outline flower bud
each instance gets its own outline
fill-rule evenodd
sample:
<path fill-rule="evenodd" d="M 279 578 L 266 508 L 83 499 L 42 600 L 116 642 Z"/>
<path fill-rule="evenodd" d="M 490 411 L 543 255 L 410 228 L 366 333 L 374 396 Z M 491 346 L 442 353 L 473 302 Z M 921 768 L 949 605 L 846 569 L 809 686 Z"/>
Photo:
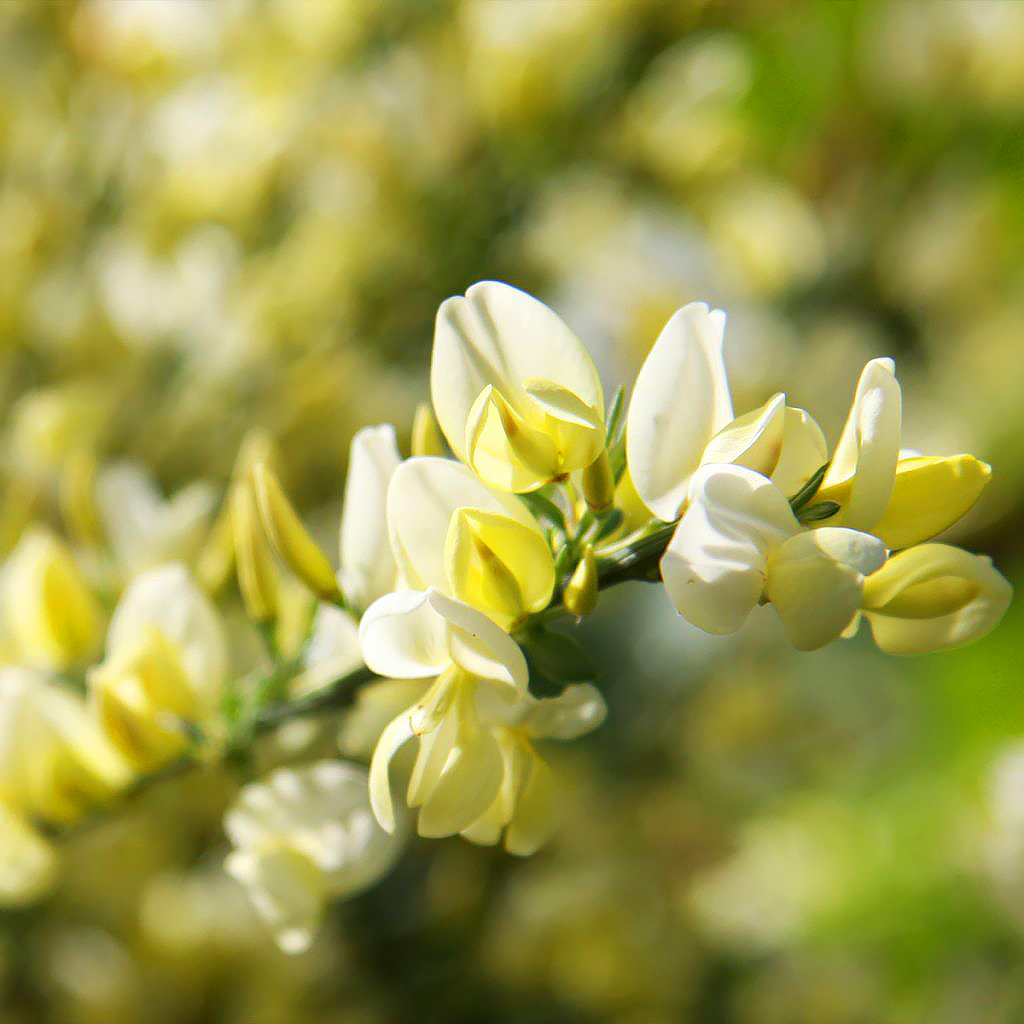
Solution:
<path fill-rule="evenodd" d="M 605 519 L 613 507 L 615 495 L 615 482 L 606 448 L 583 472 L 582 484 L 584 496 L 588 506 L 595 516 L 600 519 Z"/>
<path fill-rule="evenodd" d="M 63 520 L 70 535 L 84 544 L 98 544 L 102 538 L 102 529 L 98 516 L 93 492 L 96 478 L 96 460 L 91 452 L 81 449 L 70 455 L 65 464 L 59 482 L 58 497 Z"/>
<path fill-rule="evenodd" d="M 294 508 L 284 493 L 275 475 L 264 461 L 254 464 L 252 476 L 262 521 L 278 553 L 301 580 L 324 600 L 335 600 L 341 595 L 334 572 L 325 555 L 302 524 Z"/>
<path fill-rule="evenodd" d="M 19 659 L 35 667 L 59 671 L 86 661 L 99 650 L 102 633 L 101 609 L 66 546 L 47 531 L 36 528 L 25 535 L 11 556 L 7 566 L 3 604 L 9 632 Z"/>
<path fill-rule="evenodd" d="M 413 456 L 442 456 L 446 454 L 447 450 L 431 407 L 428 403 L 421 403 L 417 406 L 412 427 L 411 452 Z"/>
<path fill-rule="evenodd" d="M 585 544 L 582 556 L 565 589 L 563 600 L 565 608 L 578 619 L 591 613 L 597 604 L 598 596 L 598 575 L 596 559 L 592 544 Z"/>
<path fill-rule="evenodd" d="M 230 495 L 230 515 L 239 587 L 248 616 L 256 622 L 268 622 L 274 619 L 277 613 L 278 582 L 277 570 L 273 562 L 266 537 L 260 522 L 251 480 L 245 479 L 233 484 Z"/>

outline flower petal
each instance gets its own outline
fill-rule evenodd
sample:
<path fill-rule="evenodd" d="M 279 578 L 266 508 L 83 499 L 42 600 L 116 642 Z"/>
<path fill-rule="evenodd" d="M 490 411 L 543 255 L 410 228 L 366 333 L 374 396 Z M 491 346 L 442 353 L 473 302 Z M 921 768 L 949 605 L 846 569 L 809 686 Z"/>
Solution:
<path fill-rule="evenodd" d="M 1012 588 L 986 557 L 974 555 L 955 547 L 935 543 L 916 546 L 894 556 L 865 582 L 863 606 L 877 645 L 886 652 L 896 654 L 916 654 L 958 647 L 974 641 L 992 630 L 1005 613 L 1012 596 Z"/>
<path fill-rule="evenodd" d="M 821 428 L 805 410 L 786 406 L 781 453 L 778 461 L 770 476 L 774 484 L 788 497 L 795 495 L 801 488 L 828 460 L 827 444 Z"/>
<path fill-rule="evenodd" d="M 704 464 L 735 464 L 754 470 L 766 476 L 770 476 L 778 461 L 782 446 L 786 408 L 784 394 L 777 394 L 761 408 L 735 419 L 712 438 L 704 452 L 702 460 Z"/>
<path fill-rule="evenodd" d="M 890 358 L 871 360 L 862 371 L 849 415 L 818 495 L 819 500 L 837 500 L 842 507 L 832 520 L 832 525 L 870 531 L 886 510 L 892 492 L 900 446 L 901 420 L 901 391 L 894 375 L 894 363 Z"/>
<path fill-rule="evenodd" d="M 342 578 L 346 597 L 357 608 L 364 609 L 377 598 L 394 589 L 396 570 L 389 540 L 386 508 L 388 489 L 391 478 L 401 461 L 393 427 L 389 425 L 362 428 L 355 434 L 351 443 L 340 532 L 340 551 Z"/>
<path fill-rule="evenodd" d="M 661 567 L 667 593 L 678 611 L 694 625 L 714 634 L 728 634 L 740 628 L 763 594 L 768 557 L 800 528 L 785 497 L 762 474 L 737 466 L 705 466 L 694 475 L 690 503 L 662 559 Z"/>
<path fill-rule="evenodd" d="M 531 737 L 565 740 L 575 739 L 592 731 L 600 726 L 606 717 L 607 707 L 602 694 L 590 683 L 568 685 L 558 697 L 540 698 L 533 703 L 524 717 L 522 726 Z"/>
<path fill-rule="evenodd" d="M 913 457 L 901 459 L 897 463 L 894 487 L 886 511 L 872 529 L 892 549 L 908 548 L 937 535 L 959 520 L 974 505 L 991 476 L 990 466 L 967 454 L 947 457 Z"/>
<path fill-rule="evenodd" d="M 135 646 L 139 636 L 149 630 L 155 630 L 164 636 L 177 653 L 195 697 L 208 713 L 216 708 L 228 669 L 227 643 L 223 625 L 215 608 L 181 565 L 169 565 L 147 571 L 136 578 L 123 594 L 112 616 L 107 641 L 108 658 Z"/>
<path fill-rule="evenodd" d="M 488 280 L 471 286 L 464 297 L 451 297 L 441 305 L 436 320 L 431 367 L 431 395 L 438 421 L 453 451 L 462 461 L 469 461 L 465 441 L 470 411 L 485 386 L 494 385 L 521 415 L 525 414 L 520 405 L 529 400 L 526 392 L 527 382 L 551 381 L 575 395 L 587 407 L 595 411 L 597 424 L 603 420 L 603 400 L 599 377 L 587 350 L 563 321 L 543 303 L 516 288 Z"/>
<path fill-rule="evenodd" d="M 873 536 L 841 528 L 821 528 L 800 533 L 786 541 L 769 563 L 766 593 L 779 615 L 790 640 L 798 650 L 814 650 L 837 639 L 850 624 L 860 607 L 864 575 L 876 569 L 885 561 L 885 546 Z"/>
<path fill-rule="evenodd" d="M 394 472 L 388 491 L 387 514 L 391 542 L 402 578 L 408 587 L 422 589 L 432 586 L 448 590 L 444 551 L 452 515 L 461 507 L 479 509 L 504 515 L 526 527 L 540 531 L 525 505 L 513 495 L 497 492 L 488 487 L 467 467 L 450 459 L 435 457 L 415 457 L 405 461 Z"/>
<path fill-rule="evenodd" d="M 427 593 L 422 591 L 398 591 L 376 600 L 365 613 L 359 625 L 359 639 L 363 658 L 368 667 L 380 675 L 401 678 L 425 678 L 438 675 L 450 664 L 446 641 L 445 621 L 430 604 Z"/>
<path fill-rule="evenodd" d="M 675 520 L 706 446 L 715 434 L 734 419 L 722 355 L 725 314 L 702 303 L 691 303 L 677 312 L 661 332 L 639 372 L 628 411 L 626 432 L 627 460 L 637 493 L 649 508 L 664 522 Z"/>
<path fill-rule="evenodd" d="M 506 684 L 521 692 L 525 692 L 528 678 L 528 668 L 522 651 L 515 641 L 483 613 L 461 602 L 450 599 L 433 589 L 428 592 L 431 606 L 448 624 L 447 641 L 451 662 L 474 677 Z"/>

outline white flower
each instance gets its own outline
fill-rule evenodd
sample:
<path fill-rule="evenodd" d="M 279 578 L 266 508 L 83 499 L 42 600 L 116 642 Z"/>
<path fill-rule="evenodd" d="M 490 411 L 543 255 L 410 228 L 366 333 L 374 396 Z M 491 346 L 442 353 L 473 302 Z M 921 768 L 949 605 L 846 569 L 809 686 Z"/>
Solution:
<path fill-rule="evenodd" d="M 388 767 L 397 752 L 410 740 L 418 740 L 418 750 L 407 794 L 407 805 L 419 808 L 418 829 L 421 835 L 434 837 L 454 834 L 469 826 L 490 807 L 502 782 L 503 764 L 500 746 L 487 723 L 514 706 L 526 691 L 528 673 L 525 659 L 517 644 L 485 615 L 434 590 L 397 592 L 380 599 L 368 610 L 359 627 L 365 664 L 381 675 L 404 679 L 436 679 L 414 707 L 396 717 L 382 732 L 373 755 L 370 771 L 370 802 L 381 825 L 390 831 L 396 826 Z"/>
<path fill-rule="evenodd" d="M 787 495 L 793 494 L 827 459 L 825 440 L 819 427 L 805 411 L 787 406 L 783 394 L 776 395 L 762 407 L 735 419 L 722 354 L 725 314 L 697 301 L 682 308 L 665 325 L 639 372 L 628 411 L 626 433 L 627 459 L 634 486 L 643 503 L 664 523 L 678 518 L 689 493 L 693 474 L 704 464 L 733 464 L 752 469 L 772 478 Z"/>
<path fill-rule="evenodd" d="M 517 492 L 529 491 L 592 463 L 604 449 L 604 405 L 600 380 L 588 352 L 565 323 L 543 303 L 515 288 L 495 281 L 474 284 L 463 297 L 448 298 L 437 313 L 431 369 L 431 395 L 438 422 L 453 452 L 493 488 Z"/>
<path fill-rule="evenodd" d="M 279 946 L 287 953 L 299 953 L 309 946 L 327 900 L 352 895 L 372 885 L 390 868 L 401 849 L 402 839 L 382 830 L 368 805 L 367 774 L 363 768 L 345 762 L 325 760 L 301 767 L 279 769 L 260 781 L 244 787 L 225 816 L 224 829 L 235 848 L 225 859 L 225 869 L 245 887 L 255 908 L 270 927 Z"/>
<path fill-rule="evenodd" d="M 699 469 L 693 479 L 689 504 L 660 563 L 666 589 L 677 610 L 692 623 L 711 633 L 723 634 L 737 631 L 761 599 L 772 601 L 791 641 L 800 650 L 817 648 L 840 636 L 860 608 L 864 576 L 885 562 L 885 546 L 874 537 L 849 529 L 825 527 L 805 532 L 795 517 L 784 494 L 760 473 L 739 466 L 711 466 Z"/>
<path fill-rule="evenodd" d="M 172 561 L 191 561 L 197 553 L 207 530 L 215 501 L 214 488 L 203 482 L 192 483 L 165 500 L 148 471 L 137 463 L 124 460 L 111 463 L 98 472 L 95 488 L 97 511 L 105 534 L 118 564 L 125 576 L 131 577 L 148 568 Z"/>

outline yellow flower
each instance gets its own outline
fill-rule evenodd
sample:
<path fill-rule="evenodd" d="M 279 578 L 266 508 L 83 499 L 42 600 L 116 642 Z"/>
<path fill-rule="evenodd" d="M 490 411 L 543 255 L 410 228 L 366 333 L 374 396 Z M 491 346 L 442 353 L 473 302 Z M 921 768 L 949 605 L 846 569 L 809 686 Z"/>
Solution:
<path fill-rule="evenodd" d="M 388 495 L 388 521 L 393 549 L 404 585 L 419 590 L 433 587 L 487 614 L 504 629 L 509 629 L 527 615 L 547 607 L 555 585 L 553 556 L 544 535 L 524 504 L 516 496 L 492 491 L 467 468 L 451 460 L 433 457 L 407 459 L 394 473 Z"/>
<path fill-rule="evenodd" d="M 482 282 L 471 287 L 465 296 L 445 300 L 437 314 L 431 370 L 431 395 L 438 422 L 453 452 L 491 486 L 504 491 L 527 492 L 591 464 L 604 449 L 604 406 L 600 380 L 588 352 L 564 322 L 544 304 L 514 287 L 496 282 Z"/>
<path fill-rule="evenodd" d="M 0 906 L 18 906 L 32 901 L 45 893 L 52 882 L 56 868 L 56 854 L 54 848 L 20 814 L 0 803 Z"/>
<path fill-rule="evenodd" d="M 27 816 L 59 824 L 71 823 L 92 806 L 108 798 L 129 779 L 128 766 L 90 716 L 83 700 L 41 674 L 24 668 L 0 667 L 0 803 Z"/>
<path fill-rule="evenodd" d="M 147 769 L 175 755 L 186 747 L 188 726 L 204 726 L 216 713 L 227 671 L 226 639 L 218 613 L 182 567 L 173 565 L 151 570 L 138 577 L 123 595 L 113 615 L 108 635 L 106 660 L 88 675 L 95 711 L 109 737 L 137 768 Z"/>
<path fill-rule="evenodd" d="M 895 555 L 880 569 L 867 577 L 863 594 L 863 610 L 877 644 L 884 651 L 895 654 L 917 654 L 957 647 L 974 641 L 992 630 L 1005 613 L 1012 595 L 1011 587 L 992 565 L 991 560 L 947 545 L 931 543 L 917 546 Z"/>
<path fill-rule="evenodd" d="M 460 833 L 472 842 L 488 845 L 496 844 L 504 833 L 504 844 L 509 853 L 527 857 L 545 844 L 558 822 L 557 805 L 550 769 L 536 751 L 534 741 L 540 739 L 571 740 L 590 732 L 603 722 L 607 708 L 600 693 L 590 684 L 573 684 L 557 697 L 537 699 L 525 694 L 512 714 L 506 712 L 505 721 L 494 728 L 503 762 L 502 782 L 492 804 L 483 815 Z"/>
<path fill-rule="evenodd" d="M 101 610 L 67 547 L 52 534 L 42 529 L 31 529 L 21 540 L 11 555 L 3 571 L 3 610 L 13 655 L 19 661 L 42 669 L 61 670 L 84 662 L 97 653 L 101 643 L 103 623 Z"/>

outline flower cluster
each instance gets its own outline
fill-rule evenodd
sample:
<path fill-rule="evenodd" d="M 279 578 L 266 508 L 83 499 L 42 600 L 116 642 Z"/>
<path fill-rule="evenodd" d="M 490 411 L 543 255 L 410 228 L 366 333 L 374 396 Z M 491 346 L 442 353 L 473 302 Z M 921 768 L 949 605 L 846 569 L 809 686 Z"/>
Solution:
<path fill-rule="evenodd" d="M 385 874 L 411 831 L 434 838 L 458 835 L 526 856 L 541 848 L 557 825 L 559 801 L 542 744 L 578 738 L 600 725 L 607 711 L 585 651 L 558 623 L 591 615 L 603 589 L 627 580 L 659 582 L 679 614 L 710 634 L 733 633 L 762 603 L 773 606 L 792 645 L 808 651 L 854 633 L 864 618 L 882 650 L 905 655 L 959 646 L 991 630 L 1007 607 L 1011 589 L 987 559 L 932 540 L 973 506 L 989 477 L 988 466 L 969 455 L 925 456 L 902 449 L 900 392 L 891 359 L 870 360 L 856 385 L 849 416 L 833 450 L 810 414 L 779 395 L 736 417 L 722 357 L 726 314 L 692 302 L 672 316 L 647 355 L 628 401 L 621 388 L 607 404 L 593 358 L 566 323 L 542 302 L 507 284 L 482 282 L 440 305 L 430 373 L 432 407 L 417 412 L 411 457 L 402 459 L 392 426 L 364 427 L 352 439 L 336 565 L 301 519 L 279 481 L 275 445 L 260 432 L 249 435 L 193 576 L 181 563 L 152 564 L 197 544 L 214 504 L 200 487 L 164 502 L 130 467 L 110 467 L 91 489 L 96 515 L 120 501 L 129 511 L 105 579 L 127 581 L 107 624 L 96 586 L 60 541 L 41 531 L 27 533 L 4 567 L 4 647 L 11 666 L 1 672 L 0 808 L 9 820 L 5 895 L 24 899 L 42 889 L 53 870 L 53 854 L 34 825 L 68 826 L 124 788 L 174 762 L 236 757 L 261 732 L 305 710 L 353 704 L 335 747 L 368 768 L 332 756 L 284 766 L 242 787 L 224 822 L 233 849 L 225 863 L 285 951 L 305 949 L 327 900 L 360 891 Z M 233 568 L 244 610 L 265 639 L 270 670 L 243 675 L 210 592 L 223 587 Z M 80 672 L 87 695 L 73 695 L 57 679 Z"/>
<path fill-rule="evenodd" d="M 723 361 L 724 314 L 697 302 L 673 315 L 648 354 L 627 407 L 621 390 L 607 408 L 596 365 L 579 339 L 551 309 L 515 287 L 484 281 L 442 304 L 437 315 L 430 378 L 433 409 L 418 412 L 411 458 L 401 461 L 384 428 L 356 440 L 346 494 L 340 585 L 263 463 L 251 477 L 267 531 L 287 564 L 317 593 L 356 614 L 361 659 L 384 680 L 360 693 L 356 747 L 369 752 L 368 803 L 383 831 L 399 833 L 410 810 L 421 837 L 455 835 L 527 855 L 544 843 L 555 824 L 557 802 L 537 740 L 576 738 L 602 722 L 606 708 L 572 639 L 548 626 L 560 614 L 578 619 L 594 610 L 600 589 L 626 579 L 661 580 L 679 614 L 711 634 L 735 632 L 759 603 L 773 605 L 793 646 L 808 651 L 855 632 L 865 618 L 883 651 L 917 653 L 965 644 L 993 628 L 1008 604 L 1011 589 L 987 559 L 930 540 L 970 509 L 990 476 L 988 467 L 970 455 L 922 456 L 901 449 L 900 393 L 891 359 L 871 360 L 857 384 L 848 420 L 831 455 L 815 419 L 777 394 L 761 408 L 735 417 Z M 550 697 L 552 679 L 570 683 Z"/>

